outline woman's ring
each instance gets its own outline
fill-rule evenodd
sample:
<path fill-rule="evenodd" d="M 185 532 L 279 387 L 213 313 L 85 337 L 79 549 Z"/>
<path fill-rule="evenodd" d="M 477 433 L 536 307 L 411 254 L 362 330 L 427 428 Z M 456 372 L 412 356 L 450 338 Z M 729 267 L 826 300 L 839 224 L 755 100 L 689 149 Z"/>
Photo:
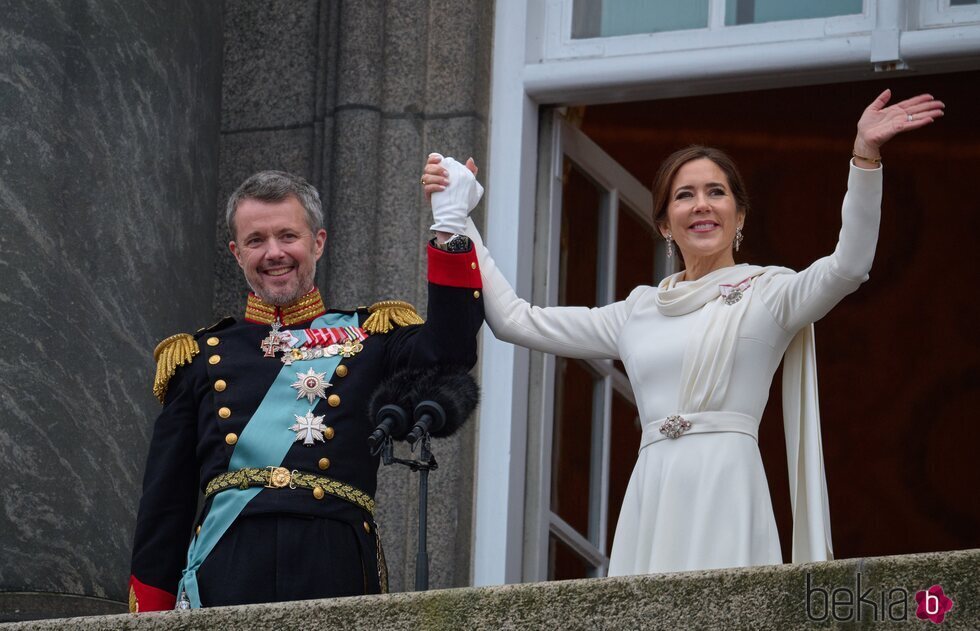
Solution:
<path fill-rule="evenodd" d="M 907 116 L 907 120 L 908 122 L 912 122 L 913 120 L 913 116 L 912 114 L 908 114 Z"/>
<path fill-rule="evenodd" d="M 423 176 L 420 180 L 421 184 L 424 186 L 426 183 Z"/>

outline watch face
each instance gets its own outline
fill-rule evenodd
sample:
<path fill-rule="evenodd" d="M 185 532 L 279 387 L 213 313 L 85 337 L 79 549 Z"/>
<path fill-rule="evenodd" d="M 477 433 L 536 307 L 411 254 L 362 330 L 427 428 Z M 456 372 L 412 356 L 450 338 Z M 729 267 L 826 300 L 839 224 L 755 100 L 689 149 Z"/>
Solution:
<path fill-rule="evenodd" d="M 445 243 L 447 251 L 452 252 L 463 252 L 468 250 L 470 246 L 470 241 L 468 237 L 461 235 L 454 235 Z"/>

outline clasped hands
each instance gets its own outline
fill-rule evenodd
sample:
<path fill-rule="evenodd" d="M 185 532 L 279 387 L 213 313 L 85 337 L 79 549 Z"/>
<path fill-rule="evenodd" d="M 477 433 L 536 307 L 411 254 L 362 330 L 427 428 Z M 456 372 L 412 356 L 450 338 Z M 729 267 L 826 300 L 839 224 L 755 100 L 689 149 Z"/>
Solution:
<path fill-rule="evenodd" d="M 437 233 L 460 234 L 464 232 L 467 217 L 479 202 L 482 197 L 484 190 L 481 184 L 477 182 L 475 176 L 478 170 L 472 158 L 468 159 L 465 165 L 450 157 L 444 157 L 436 152 L 428 156 L 421 181 L 424 187 L 425 194 L 431 203 L 434 223 L 430 228 Z"/>

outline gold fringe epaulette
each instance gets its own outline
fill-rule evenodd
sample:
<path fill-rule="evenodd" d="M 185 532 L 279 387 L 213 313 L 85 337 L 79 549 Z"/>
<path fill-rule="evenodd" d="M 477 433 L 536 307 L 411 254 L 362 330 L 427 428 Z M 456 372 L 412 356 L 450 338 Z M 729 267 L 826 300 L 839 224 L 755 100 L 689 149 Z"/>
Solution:
<path fill-rule="evenodd" d="M 166 338 L 159 343 L 154 351 L 154 359 L 157 363 L 157 368 L 153 386 L 153 394 L 163 403 L 169 381 L 178 366 L 188 364 L 200 351 L 198 343 L 191 335 L 184 333 L 179 333 Z"/>
<path fill-rule="evenodd" d="M 396 326 L 403 326 L 423 324 L 424 320 L 419 316 L 414 306 L 407 302 L 394 300 L 387 300 L 378 302 L 369 307 L 369 317 L 362 323 L 362 328 L 371 334 L 381 334 L 390 332 Z"/>
<path fill-rule="evenodd" d="M 139 613 L 139 606 L 137 597 L 134 590 L 133 586 L 130 586 L 129 593 L 129 613 Z"/>

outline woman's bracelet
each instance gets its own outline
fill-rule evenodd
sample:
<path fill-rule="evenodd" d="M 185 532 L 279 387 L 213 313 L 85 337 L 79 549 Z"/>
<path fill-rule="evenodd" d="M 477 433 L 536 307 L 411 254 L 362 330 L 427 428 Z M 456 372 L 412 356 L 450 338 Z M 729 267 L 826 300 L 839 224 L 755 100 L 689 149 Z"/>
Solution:
<path fill-rule="evenodd" d="M 881 157 L 875 158 L 868 157 L 860 155 L 852 151 L 852 156 L 855 158 L 861 159 L 879 166 L 881 165 Z"/>

